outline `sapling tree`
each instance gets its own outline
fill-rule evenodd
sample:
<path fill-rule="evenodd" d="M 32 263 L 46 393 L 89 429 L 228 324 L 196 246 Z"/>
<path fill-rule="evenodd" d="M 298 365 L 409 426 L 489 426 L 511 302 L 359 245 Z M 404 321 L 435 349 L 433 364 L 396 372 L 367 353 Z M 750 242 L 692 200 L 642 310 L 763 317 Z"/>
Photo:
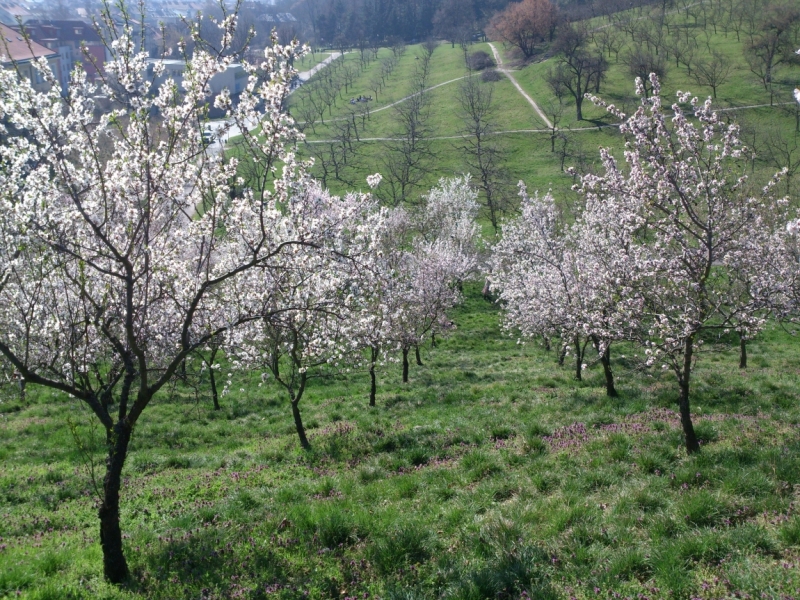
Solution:
<path fill-rule="evenodd" d="M 293 225 L 300 227 L 314 225 L 320 239 L 325 239 L 325 253 L 304 245 L 293 246 L 282 255 L 283 264 L 278 269 L 250 271 L 248 288 L 272 291 L 263 318 L 251 321 L 227 335 L 225 348 L 236 368 L 267 371 L 287 393 L 300 443 L 305 450 L 310 447 L 300 413 L 300 405 L 309 379 L 343 371 L 360 361 L 359 331 L 365 326 L 361 323 L 362 307 L 370 302 L 374 290 L 370 288 L 372 263 L 385 215 L 370 195 L 349 194 L 342 198 L 332 196 L 314 183 L 291 196 L 290 203 L 303 205 L 304 216 Z"/>
<path fill-rule="evenodd" d="M 296 246 L 328 252 L 328 244 L 302 202 L 291 202 L 308 183 L 305 165 L 296 161 L 292 149 L 298 134 L 282 109 L 295 73 L 290 64 L 301 50 L 297 44 L 269 46 L 260 65 L 243 63 L 250 76 L 235 108 L 226 92 L 211 100 L 209 79 L 228 68 L 237 15 L 227 13 L 219 23 L 221 42 L 212 53 L 193 30 L 194 52 L 186 64 L 181 85 L 167 77 L 156 89 L 147 68 L 147 56 L 135 41 L 129 24 L 117 25 L 107 9 L 104 17 L 111 56 L 97 86 L 76 69 L 68 96 L 62 98 L 54 76 L 43 61 L 36 66 L 52 86 L 50 92 L 34 92 L 27 79 L 10 70 L 0 70 L 0 229 L 0 352 L 30 385 L 44 386 L 86 403 L 106 431 L 107 459 L 98 511 L 105 578 L 121 584 L 129 575 L 123 548 L 119 510 L 123 470 L 134 428 L 158 393 L 175 377 L 187 356 L 244 323 L 270 316 L 274 290 L 242 285 L 249 272 L 268 273 L 286 265 L 282 255 Z M 251 189 L 237 185 L 236 160 L 225 160 L 202 143 L 202 125 L 211 101 L 243 130 L 245 148 L 260 169 Z M 115 110 L 97 117 L 93 98 L 101 93 L 110 98 Z M 163 64 L 155 62 L 153 77 L 163 74 Z"/>
<path fill-rule="evenodd" d="M 462 297 L 457 284 L 475 268 L 474 259 L 464 254 L 456 244 L 448 240 L 437 240 L 433 242 L 424 241 L 416 244 L 413 250 L 402 254 L 399 261 L 400 275 L 395 288 L 398 310 L 392 315 L 390 339 L 402 353 L 402 381 L 407 384 L 409 377 L 409 353 L 412 348 L 416 349 L 429 336 L 446 333 L 455 326 L 446 313 L 460 301 Z"/>
<path fill-rule="evenodd" d="M 366 305 L 362 321 L 362 346 L 370 349 L 372 360 L 370 373 L 372 381 L 371 404 L 374 404 L 375 386 L 374 368 L 376 359 L 392 350 L 400 350 L 402 357 L 403 381 L 408 382 L 409 368 L 408 355 L 413 348 L 417 354 L 417 363 L 421 364 L 418 348 L 428 337 L 447 332 L 453 325 L 446 313 L 460 300 L 460 285 L 476 271 L 479 242 L 479 228 L 475 220 L 479 209 L 476 190 L 471 189 L 469 176 L 443 180 L 423 198 L 423 204 L 411 212 L 403 207 L 392 209 L 386 216 L 379 246 L 372 265 L 371 274 L 372 302 Z"/>
<path fill-rule="evenodd" d="M 522 212 L 518 219 L 504 226 L 502 240 L 495 245 L 492 268 L 492 283 L 506 312 L 505 328 L 519 332 L 522 337 L 542 337 L 547 345 L 552 337 L 560 336 L 562 345 L 560 362 L 570 349 L 575 359 L 575 377 L 581 379 L 588 347 L 594 348 L 603 367 L 607 396 L 618 396 L 610 360 L 613 341 L 632 339 L 640 323 L 642 304 L 638 292 L 637 249 L 633 243 L 645 222 L 632 208 L 628 197 L 610 198 L 603 194 L 597 178 L 585 175 L 578 189 L 585 198 L 584 206 L 570 225 L 565 221 L 551 195 L 530 197 L 521 184 Z"/>

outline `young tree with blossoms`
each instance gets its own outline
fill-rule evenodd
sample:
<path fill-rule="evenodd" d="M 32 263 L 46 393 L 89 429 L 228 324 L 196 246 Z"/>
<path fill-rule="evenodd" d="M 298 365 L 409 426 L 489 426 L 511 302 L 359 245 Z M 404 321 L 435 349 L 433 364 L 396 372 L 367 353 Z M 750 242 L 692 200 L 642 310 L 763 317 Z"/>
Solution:
<path fill-rule="evenodd" d="M 575 339 L 567 329 L 570 307 L 575 304 L 572 259 L 565 236 L 566 229 L 552 195 L 528 195 L 526 187 L 520 183 L 521 213 L 520 218 L 502 225 L 502 238 L 493 248 L 491 271 L 491 289 L 498 294 L 498 300 L 505 309 L 505 327 L 518 330 L 523 337 L 561 337 L 565 344 L 575 343 L 577 356 L 576 377 L 581 378 L 582 354 L 581 349 L 586 344 L 579 338 Z"/>
<path fill-rule="evenodd" d="M 608 395 L 615 396 L 616 392 L 610 365 L 610 343 L 618 334 L 612 327 L 615 305 L 602 286 L 604 281 L 593 260 L 596 248 L 585 242 L 584 237 L 594 236 L 595 223 L 580 223 L 573 228 L 565 223 L 551 194 L 529 196 L 524 185 L 520 184 L 520 194 L 522 198 L 521 214 L 518 219 L 503 225 L 501 240 L 494 246 L 491 283 L 506 311 L 505 326 L 509 329 L 518 330 L 523 337 L 560 337 L 564 351 L 571 347 L 575 357 L 575 377 L 581 381 L 587 347 L 592 344 L 600 355 L 606 377 Z"/>
<path fill-rule="evenodd" d="M 273 316 L 275 289 L 244 285 L 255 271 L 262 282 L 279 279 L 275 274 L 286 266 L 285 254 L 298 247 L 328 255 L 337 250 L 337 239 L 330 239 L 299 192 L 310 184 L 305 165 L 296 161 L 292 148 L 299 135 L 282 108 L 295 72 L 290 63 L 302 52 L 297 44 L 269 46 L 260 65 L 243 63 L 250 76 L 235 108 L 226 93 L 212 101 L 246 132 L 256 127 L 261 135 L 244 134 L 247 150 L 261 167 L 261 182 L 253 189 L 240 190 L 235 159 L 225 161 L 202 143 L 202 125 L 207 113 L 210 77 L 225 70 L 233 59 L 227 54 L 236 28 L 236 14 L 227 14 L 219 24 L 221 41 L 216 52 L 197 42 L 179 85 L 168 77 L 156 90 L 152 79 L 163 74 L 163 63 L 156 62 L 152 75 L 128 24 L 117 26 L 107 10 L 104 24 L 113 41 L 100 83 L 92 84 L 78 68 L 67 96 L 62 99 L 57 81 L 43 61 L 36 66 L 52 85 L 51 92 L 39 93 L 13 71 L 0 70 L 0 351 L 29 384 L 49 387 L 86 404 L 106 429 L 107 459 L 98 513 L 105 577 L 113 583 L 122 583 L 130 574 L 123 551 L 119 499 L 123 469 L 134 428 L 156 395 L 172 380 L 191 353 L 244 324 Z M 109 97 L 115 110 L 97 117 L 93 100 L 99 93 Z"/>
<path fill-rule="evenodd" d="M 772 184 L 753 194 L 747 186 L 743 149 L 736 124 L 726 124 L 712 108 L 710 99 L 702 102 L 686 93 L 678 93 L 678 101 L 668 110 L 663 109 L 658 78 L 651 74 L 652 97 L 646 98 L 641 80 L 637 80 L 637 91 L 643 102 L 634 115 L 628 117 L 611 105 L 606 109 L 623 120 L 621 130 L 626 137 L 625 169 L 621 168 L 609 150 L 600 150 L 605 174 L 583 179 L 593 192 L 599 211 L 606 199 L 616 212 L 623 198 L 629 215 L 615 213 L 615 218 L 640 219 L 643 225 L 635 242 L 637 288 L 629 291 L 642 299 L 643 326 L 634 330 L 647 355 L 647 364 L 673 370 L 679 386 L 679 406 L 687 453 L 700 450 L 691 417 L 690 402 L 691 377 L 704 332 L 722 332 L 747 322 L 749 336 L 764 326 L 758 314 L 763 307 L 747 290 L 764 264 L 766 248 L 764 239 L 774 227 L 773 211 L 783 203 L 774 197 Z M 681 106 L 687 104 L 691 107 L 688 115 Z"/>
<path fill-rule="evenodd" d="M 325 253 L 316 248 L 298 244 L 282 253 L 280 267 L 267 270 L 254 269 L 248 274 L 246 286 L 254 289 L 271 291 L 268 305 L 263 318 L 242 325 L 226 336 L 225 351 L 237 369 L 264 369 L 287 392 L 301 446 L 308 450 L 310 446 L 301 417 L 300 406 L 309 379 L 343 371 L 361 362 L 359 333 L 372 324 L 363 322 L 364 307 L 373 305 L 376 291 L 373 287 L 374 258 L 381 239 L 386 212 L 378 209 L 377 203 L 371 195 L 351 193 L 342 198 L 331 195 L 313 182 L 290 198 L 290 203 L 303 205 L 303 211 L 289 211 L 292 215 L 304 214 L 294 226 L 300 228 L 312 222 L 320 238 L 327 240 Z"/>
<path fill-rule="evenodd" d="M 386 210 L 381 231 L 375 238 L 376 245 L 367 273 L 371 292 L 359 309 L 359 327 L 355 333 L 360 347 L 370 352 L 370 405 L 374 406 L 377 388 L 375 370 L 378 360 L 393 350 L 400 350 L 404 383 L 409 380 L 409 352 L 414 348 L 420 365 L 419 347 L 428 336 L 448 331 L 453 326 L 446 313 L 461 299 L 459 287 L 476 270 L 479 241 L 479 228 L 475 220 L 478 209 L 477 196 L 467 176 L 443 180 L 424 197 L 424 203 L 412 212 L 403 207 Z M 367 179 L 372 189 L 381 183 L 377 174 Z"/>
<path fill-rule="evenodd" d="M 470 175 L 448 179 L 444 178 L 423 197 L 423 204 L 409 215 L 405 227 L 410 239 L 404 244 L 398 244 L 399 236 L 395 233 L 392 247 L 385 246 L 394 258 L 391 271 L 394 279 L 390 295 L 396 304 L 391 329 L 391 338 L 399 347 L 402 353 L 403 383 L 408 381 L 408 354 L 411 348 L 415 349 L 417 364 L 422 365 L 418 349 L 428 335 L 434 340 L 437 333 L 444 333 L 453 327 L 446 313 L 461 300 L 460 290 L 463 282 L 476 272 L 480 234 L 477 218 L 480 206 L 477 200 L 477 192 L 471 185 Z"/>

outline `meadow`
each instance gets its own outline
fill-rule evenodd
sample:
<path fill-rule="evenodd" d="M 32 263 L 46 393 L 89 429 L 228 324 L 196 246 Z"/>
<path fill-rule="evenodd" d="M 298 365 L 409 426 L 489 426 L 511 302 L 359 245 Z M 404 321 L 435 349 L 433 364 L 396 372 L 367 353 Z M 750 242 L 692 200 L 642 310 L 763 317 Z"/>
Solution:
<path fill-rule="evenodd" d="M 527 63 L 519 61 L 502 43 L 492 42 L 519 85 L 549 114 L 554 106 L 559 113 L 557 125 L 562 136 L 551 152 L 551 131 L 505 75 L 495 82 L 482 83 L 493 88 L 495 136 L 506 155 L 502 165 L 512 186 L 523 180 L 532 191 L 552 189 L 568 203 L 572 201 L 570 190 L 574 179 L 561 168 L 572 166 L 583 172 L 597 168 L 598 147 L 620 148 L 622 140 L 615 128 L 616 120 L 588 101 L 583 102 L 584 121 L 576 120 L 574 100 L 568 95 L 559 100 L 547 83 L 547 71 L 555 67 L 558 58 L 546 49 Z M 702 23 L 678 10 L 670 14 L 675 29 L 682 28 L 698 37 L 695 63 L 714 53 L 730 65 L 730 76 L 719 87 L 714 104 L 726 117 L 741 124 L 744 138 L 757 155 L 752 167 L 758 181 L 766 181 L 779 167 L 766 149 L 766 138 L 782 139 L 789 150 L 789 165 L 797 160 L 797 106 L 791 95 L 800 75 L 797 65 L 782 64 L 775 67 L 771 95 L 749 68 L 744 51 L 747 36 Z M 463 173 L 467 168 L 458 144 L 463 127 L 458 100 L 459 85 L 470 72 L 466 69 L 463 48 L 442 41 L 433 53 L 429 81 L 430 110 L 427 123 L 431 130 L 431 149 L 435 157 L 417 190 L 418 194 L 433 186 L 440 177 Z M 412 91 L 412 75 L 425 49 L 420 45 L 409 45 L 400 58 L 383 91 L 369 103 L 370 112 L 358 139 L 349 141 L 356 149 L 340 180 L 328 178 L 328 186 L 338 194 L 363 184 L 366 175 L 382 170 L 385 140 L 400 133 L 394 106 Z M 351 118 L 350 97 L 373 95 L 369 83 L 380 70 L 380 60 L 392 54 L 389 48 L 381 48 L 377 57 L 357 77 L 321 121 L 305 129 L 308 143 L 304 155 L 311 155 L 335 141 L 337 122 Z M 619 32 L 621 43 L 617 53 L 605 56 L 610 65 L 598 95 L 631 113 L 638 104 L 633 81 L 623 58 L 634 45 L 629 35 Z M 702 100 L 711 95 L 711 87 L 698 84 L 689 70 L 665 51 L 666 76 L 661 80 L 663 101 L 672 103 L 678 90 L 691 90 Z M 597 35 L 613 23 L 602 17 L 586 23 Z M 628 20 L 641 21 L 656 17 L 644 10 L 629 11 Z M 470 44 L 467 51 L 492 53 L 488 42 Z M 356 65 L 360 62 L 358 49 L 339 59 Z M 303 95 L 295 93 L 288 103 L 295 115 Z M 588 47 L 599 52 L 599 36 Z"/>
<path fill-rule="evenodd" d="M 401 385 L 399 364 L 387 364 L 380 371 L 377 407 L 367 406 L 368 378 L 363 372 L 313 382 L 302 404 L 313 450 L 301 451 L 283 391 L 273 383 L 259 386 L 260 376 L 233 374 L 231 390 L 214 412 L 207 387 L 196 393 L 178 384 L 139 425 L 124 472 L 122 519 L 126 552 L 134 579 L 119 589 L 103 582 L 92 469 L 102 472 L 99 432 L 76 401 L 31 390 L 24 405 L 7 386 L 0 409 L 0 597 L 44 598 L 710 598 L 791 598 L 800 594 L 800 430 L 800 349 L 792 333 L 773 326 L 750 345 L 750 367 L 738 370 L 738 355 L 721 340 L 711 340 L 699 362 L 693 392 L 696 429 L 703 442 L 700 454 L 686 456 L 675 407 L 677 390 L 671 372 L 636 370 L 631 348 L 616 348 L 614 363 L 620 398 L 605 397 L 600 364 L 591 364 L 579 383 L 569 363 L 559 367 L 556 352 L 500 333 L 498 306 L 483 299 L 475 284 L 466 287 L 464 304 L 452 315 L 458 328 L 435 348 L 423 349 L 423 366 L 412 366 L 410 384 Z"/>

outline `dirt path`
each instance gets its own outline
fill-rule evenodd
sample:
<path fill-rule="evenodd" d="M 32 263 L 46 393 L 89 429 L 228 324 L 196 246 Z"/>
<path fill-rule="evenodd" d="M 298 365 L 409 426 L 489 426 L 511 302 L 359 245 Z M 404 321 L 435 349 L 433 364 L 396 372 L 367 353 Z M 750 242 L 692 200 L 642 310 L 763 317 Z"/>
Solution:
<path fill-rule="evenodd" d="M 518 91 L 528 102 L 533 108 L 540 118 L 549 128 L 553 127 L 551 122 L 536 103 L 521 87 L 508 69 L 503 68 L 502 60 L 499 53 L 493 43 L 489 42 L 489 45 L 494 55 L 497 66 L 497 70 L 505 74 Z"/>

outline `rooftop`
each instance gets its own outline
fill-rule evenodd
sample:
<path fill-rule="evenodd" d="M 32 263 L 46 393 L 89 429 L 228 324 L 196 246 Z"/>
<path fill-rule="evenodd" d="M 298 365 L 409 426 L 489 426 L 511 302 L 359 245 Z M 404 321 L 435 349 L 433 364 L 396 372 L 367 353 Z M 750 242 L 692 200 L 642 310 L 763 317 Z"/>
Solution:
<path fill-rule="evenodd" d="M 96 43 L 101 41 L 99 35 L 94 29 L 92 25 L 80 20 L 54 20 L 34 19 L 26 22 L 24 26 L 31 36 L 38 39 L 43 38 L 52 38 L 62 42 L 79 42 Z"/>
<path fill-rule="evenodd" d="M 25 40 L 21 34 L 8 26 L 0 24 L 0 54 L 3 58 L 3 64 L 10 61 L 19 62 L 24 62 L 43 57 L 57 56 L 59 54 L 51 50 L 42 45 L 37 43 L 32 40 Z"/>

